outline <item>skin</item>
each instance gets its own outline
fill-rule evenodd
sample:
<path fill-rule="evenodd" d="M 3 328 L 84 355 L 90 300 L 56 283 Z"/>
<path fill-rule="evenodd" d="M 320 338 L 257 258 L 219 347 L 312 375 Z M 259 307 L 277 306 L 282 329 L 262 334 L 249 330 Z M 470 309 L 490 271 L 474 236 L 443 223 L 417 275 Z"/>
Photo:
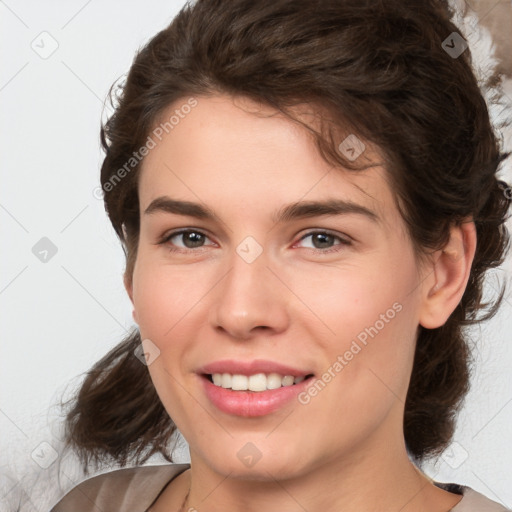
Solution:
<path fill-rule="evenodd" d="M 207 98 L 197 96 L 198 104 L 145 156 L 139 182 L 141 232 L 133 276 L 125 276 L 125 286 L 134 307 L 133 316 L 144 339 L 150 339 L 161 353 L 148 367 L 158 395 L 190 447 L 191 467 L 171 482 L 150 509 L 154 512 L 178 510 L 190 487 L 186 508 L 201 511 L 317 511 L 321 510 L 418 512 L 449 511 L 462 497 L 437 488 L 408 460 L 403 435 L 403 410 L 410 377 L 418 326 L 433 328 L 443 325 L 462 297 L 468 279 L 476 242 L 475 226 L 470 220 L 452 229 L 450 242 L 423 264 L 418 263 L 381 165 L 357 173 L 332 167 L 322 159 L 306 130 L 278 113 L 246 99 L 219 95 Z M 403 307 L 306 406 L 294 400 L 275 413 L 256 418 L 237 417 L 220 411 L 205 397 L 196 369 L 218 359 L 269 359 L 307 370 L 319 377 L 350 347 L 353 340 L 397 302 Z M 272 214 L 288 203 L 330 198 L 350 200 L 377 213 L 379 222 L 355 213 L 292 220 L 276 225 Z M 163 212 L 143 213 L 155 198 L 165 195 L 206 205 L 217 214 L 213 221 Z M 251 235 L 264 250 L 251 264 L 237 255 L 236 247 Z M 185 235 L 158 245 L 162 237 L 181 228 L 193 228 L 206 235 L 195 247 Z M 262 453 L 259 462 L 248 468 L 236 454 L 249 441 Z M 305 235 L 324 230 L 353 242 L 347 246 L 338 240 Z M 361 157 L 378 163 L 379 153 L 369 145 Z M 314 123 L 314 118 L 304 106 L 300 115 Z M 169 106 L 169 113 L 186 101 Z"/>

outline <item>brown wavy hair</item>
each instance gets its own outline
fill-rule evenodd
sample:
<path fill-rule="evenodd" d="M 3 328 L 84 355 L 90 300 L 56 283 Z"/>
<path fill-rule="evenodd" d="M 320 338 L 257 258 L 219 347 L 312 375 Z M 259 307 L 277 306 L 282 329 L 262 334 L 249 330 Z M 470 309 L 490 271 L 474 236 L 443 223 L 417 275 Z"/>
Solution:
<path fill-rule="evenodd" d="M 505 225 L 509 202 L 496 175 L 504 155 L 492 126 L 483 91 L 499 82 L 499 77 L 480 85 L 473 72 L 469 47 L 454 59 L 441 45 L 452 32 L 461 33 L 451 20 L 453 13 L 445 2 L 390 0 L 381 1 L 347 0 L 199 0 L 185 5 L 166 29 L 155 35 L 137 54 L 123 84 L 111 88 L 110 97 L 115 111 L 101 127 L 101 140 L 105 155 L 100 174 L 106 211 L 126 255 L 126 278 L 131 279 L 137 253 L 139 226 L 138 178 L 140 162 L 127 171 L 126 163 L 144 145 L 166 109 L 175 102 L 221 94 L 244 97 L 275 108 L 310 131 L 321 156 L 328 162 L 357 172 L 357 161 L 348 161 L 338 149 L 340 132 L 353 134 L 376 145 L 383 154 L 397 204 L 418 255 L 442 248 L 448 240 L 450 227 L 471 216 L 475 221 L 478 241 L 469 281 L 462 299 L 445 324 L 437 329 L 419 328 L 413 369 L 406 401 L 403 426 L 407 451 L 419 463 L 429 456 L 438 455 L 451 443 L 458 412 L 469 389 L 472 359 L 465 326 L 493 317 L 500 304 L 505 288 L 494 302 L 483 304 L 484 272 L 502 263 L 510 241 Z M 70 403 L 66 419 L 66 447 L 76 450 L 88 473 L 87 465 L 111 461 L 123 466 L 129 463 L 142 464 L 155 453 L 171 462 L 170 441 L 176 427 L 158 397 L 146 367 L 133 354 L 142 341 L 135 327 L 115 348 L 93 366 Z M 331 116 L 318 131 L 294 118 L 292 107 L 308 103 Z"/>

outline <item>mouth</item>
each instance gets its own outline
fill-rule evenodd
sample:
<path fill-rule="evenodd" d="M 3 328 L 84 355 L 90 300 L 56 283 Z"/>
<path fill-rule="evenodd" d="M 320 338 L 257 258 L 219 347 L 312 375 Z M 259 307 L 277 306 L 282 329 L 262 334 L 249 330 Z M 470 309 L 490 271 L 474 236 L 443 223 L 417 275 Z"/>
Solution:
<path fill-rule="evenodd" d="M 315 375 L 311 373 L 303 376 L 284 375 L 272 372 L 274 373 L 257 373 L 250 375 L 223 373 L 204 373 L 200 375 L 215 386 L 234 391 L 246 391 L 256 393 L 278 389 L 282 387 L 288 387 L 295 386 L 306 380 L 312 379 Z"/>
<path fill-rule="evenodd" d="M 314 373 L 294 376 L 290 375 L 257 373 L 248 375 L 223 373 L 199 373 L 199 377 L 205 394 L 210 403 L 218 410 L 229 415 L 248 418 L 262 417 L 276 412 L 295 403 L 295 407 L 300 403 L 297 398 L 315 380 Z"/>

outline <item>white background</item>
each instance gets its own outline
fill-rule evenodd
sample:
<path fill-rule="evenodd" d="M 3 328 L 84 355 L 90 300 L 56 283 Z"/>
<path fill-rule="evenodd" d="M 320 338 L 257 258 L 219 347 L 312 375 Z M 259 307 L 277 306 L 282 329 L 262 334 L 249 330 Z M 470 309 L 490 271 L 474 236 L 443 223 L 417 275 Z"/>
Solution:
<path fill-rule="evenodd" d="M 170 22 L 184 2 L 172 2 L 114 1 L 18 2 L 0 2 L 0 53 L 1 163 L 0 216 L 2 239 L 0 286 L 1 329 L 0 386 L 0 502 L 23 501 L 23 510 L 47 510 L 61 495 L 48 478 L 54 465 L 42 470 L 31 457 L 34 450 L 47 450 L 45 457 L 52 456 L 44 442 L 59 450 L 56 402 L 77 386 L 83 373 L 120 340 L 133 323 L 130 304 L 123 287 L 124 254 L 105 213 L 102 202 L 92 195 L 98 184 L 102 155 L 99 142 L 100 121 L 108 114 L 103 105 L 111 84 L 129 70 L 135 51 Z M 510 369 L 512 362 L 512 297 L 509 291 L 499 316 L 474 332 L 476 369 L 472 390 L 465 403 L 452 449 L 426 470 L 437 480 L 455 482 L 470 486 L 512 508 L 512 391 Z M 32 253 L 32 248 L 42 237 L 50 238 L 58 252 L 44 264 Z M 59 44 L 54 54 L 42 59 L 30 45 L 48 52 L 52 44 Z M 510 259 L 504 270 L 494 274 L 501 279 L 512 274 Z M 186 448 L 178 454 L 178 461 L 186 460 Z M 64 480 L 62 486 L 68 489 L 74 481 Z M 490 292 L 498 285 L 492 280 Z"/>

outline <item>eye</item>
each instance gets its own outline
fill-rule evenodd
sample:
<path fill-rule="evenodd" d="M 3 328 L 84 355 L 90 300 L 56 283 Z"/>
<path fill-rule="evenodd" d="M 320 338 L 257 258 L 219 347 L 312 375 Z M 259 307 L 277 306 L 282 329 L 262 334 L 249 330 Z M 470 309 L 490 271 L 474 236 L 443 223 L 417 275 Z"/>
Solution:
<path fill-rule="evenodd" d="M 347 246 L 352 245 L 352 241 L 350 239 L 339 236 L 326 231 L 312 231 L 303 236 L 300 240 L 301 241 L 311 238 L 312 244 L 313 245 L 312 249 L 319 251 L 323 253 L 338 252 L 343 248 L 338 246 Z M 332 246 L 332 244 L 335 240 L 340 242 Z"/>
<path fill-rule="evenodd" d="M 164 236 L 157 244 L 169 244 L 169 251 L 184 252 L 188 250 L 199 249 L 205 246 L 205 242 L 210 238 L 204 233 L 195 229 L 183 229 L 183 230 L 172 232 Z M 312 247 L 307 247 L 317 252 L 323 253 L 338 252 L 343 248 L 339 246 L 347 246 L 352 245 L 352 241 L 347 237 L 342 237 L 326 231 L 318 230 L 320 231 L 312 231 L 304 235 L 299 241 L 299 243 L 311 237 Z M 214 242 L 206 245 L 215 245 Z M 181 244 L 176 242 L 181 239 Z"/>
<path fill-rule="evenodd" d="M 189 229 L 185 230 L 182 230 L 168 234 L 158 244 L 170 244 L 169 250 L 171 251 L 190 250 L 203 247 L 204 242 L 209 238 L 205 234 L 200 231 L 193 229 Z M 172 242 L 173 238 L 179 240 L 181 237 L 182 245 Z M 211 246 L 215 244 L 207 244 Z"/>

